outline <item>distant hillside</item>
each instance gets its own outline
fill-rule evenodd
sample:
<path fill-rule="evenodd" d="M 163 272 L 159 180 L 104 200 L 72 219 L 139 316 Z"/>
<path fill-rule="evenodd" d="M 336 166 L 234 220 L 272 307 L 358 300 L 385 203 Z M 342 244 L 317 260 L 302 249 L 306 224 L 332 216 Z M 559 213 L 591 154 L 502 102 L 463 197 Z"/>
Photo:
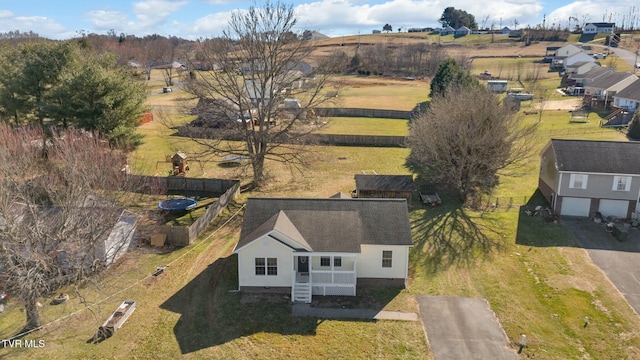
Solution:
<path fill-rule="evenodd" d="M 310 37 L 309 36 L 308 40 L 322 40 L 327 39 L 330 37 L 316 31 L 310 31 Z"/>

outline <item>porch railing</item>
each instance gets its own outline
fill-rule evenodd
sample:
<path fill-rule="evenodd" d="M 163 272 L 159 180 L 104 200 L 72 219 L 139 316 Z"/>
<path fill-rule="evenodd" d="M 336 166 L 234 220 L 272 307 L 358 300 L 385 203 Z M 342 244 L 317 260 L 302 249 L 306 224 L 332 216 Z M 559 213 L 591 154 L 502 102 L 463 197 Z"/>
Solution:
<path fill-rule="evenodd" d="M 354 271 L 334 271 L 313 270 L 309 273 L 313 276 L 313 284 L 356 284 L 356 275 Z"/>

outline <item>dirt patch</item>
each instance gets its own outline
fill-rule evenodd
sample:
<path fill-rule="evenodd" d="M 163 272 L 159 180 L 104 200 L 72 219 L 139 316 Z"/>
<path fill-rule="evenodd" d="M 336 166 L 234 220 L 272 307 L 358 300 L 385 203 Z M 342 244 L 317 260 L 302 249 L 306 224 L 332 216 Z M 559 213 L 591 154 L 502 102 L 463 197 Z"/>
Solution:
<path fill-rule="evenodd" d="M 558 100 L 552 100 L 543 102 L 543 107 L 542 105 L 543 110 L 573 110 L 577 107 L 579 107 L 581 103 L 581 99 L 577 98 L 576 99 Z M 536 108 L 540 109 L 540 104 L 536 104 Z"/>

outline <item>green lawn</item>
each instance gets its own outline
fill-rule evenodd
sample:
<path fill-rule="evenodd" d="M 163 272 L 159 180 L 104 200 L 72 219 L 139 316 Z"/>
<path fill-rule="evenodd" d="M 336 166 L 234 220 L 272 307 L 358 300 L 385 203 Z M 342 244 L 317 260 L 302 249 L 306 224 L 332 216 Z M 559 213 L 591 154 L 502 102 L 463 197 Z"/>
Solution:
<path fill-rule="evenodd" d="M 339 100 L 334 107 L 384 109 L 409 111 L 414 108 L 416 104 L 427 100 L 430 91 L 429 84 L 423 81 L 416 80 L 412 81 L 406 80 L 390 80 L 373 76 L 373 77 L 339 76 L 334 80 L 342 83 L 342 88 L 340 91 Z"/>
<path fill-rule="evenodd" d="M 372 135 L 408 136 L 408 120 L 394 119 L 367 118 L 349 117 L 335 117 L 333 118 L 328 118 L 326 126 L 317 131 L 317 133 L 332 134 L 349 134 Z"/>

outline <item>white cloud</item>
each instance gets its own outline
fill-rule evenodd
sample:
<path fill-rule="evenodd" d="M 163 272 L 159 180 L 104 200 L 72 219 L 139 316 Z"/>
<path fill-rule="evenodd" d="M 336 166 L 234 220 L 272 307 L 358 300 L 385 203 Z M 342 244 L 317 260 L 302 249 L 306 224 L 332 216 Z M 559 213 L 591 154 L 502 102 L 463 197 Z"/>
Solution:
<path fill-rule="evenodd" d="M 234 0 L 205 0 L 204 2 L 214 5 L 223 5 L 230 4 L 234 2 Z"/>
<path fill-rule="evenodd" d="M 216 13 L 210 14 L 195 20 L 194 25 L 187 30 L 191 33 L 195 34 L 195 37 L 202 37 L 209 38 L 219 36 L 221 35 L 223 30 L 227 27 L 229 20 L 231 16 L 231 12 L 220 12 Z"/>
<path fill-rule="evenodd" d="M 91 23 L 99 30 L 110 29 L 114 29 L 121 28 L 122 24 L 126 23 L 127 19 L 127 15 L 125 13 L 118 11 L 107 11 L 99 10 L 97 11 L 92 11 L 88 13 Z"/>
<path fill-rule="evenodd" d="M 43 16 L 28 16 L 4 17 L 3 15 L 0 25 L 0 32 L 5 32 L 17 30 L 24 32 L 32 31 L 42 36 L 44 36 L 59 39 L 66 38 L 61 33 L 68 31 L 65 27 L 54 20 Z"/>
<path fill-rule="evenodd" d="M 543 8 L 540 0 L 495 0 L 488 2 L 481 2 L 474 0 L 468 0 L 458 1 L 454 4 L 446 1 L 402 0 L 393 0 L 384 2 L 380 4 L 371 5 L 355 0 L 323 0 L 296 6 L 300 27 L 315 29 L 330 35 L 334 35 L 345 29 L 361 29 L 367 32 L 374 28 L 381 28 L 384 24 L 389 23 L 395 28 L 399 27 L 438 26 L 438 21 L 446 7 L 451 6 L 474 15 L 479 27 L 484 23 L 488 28 L 493 22 L 497 27 L 502 20 L 503 27 L 509 25 L 515 19 L 521 24 L 534 21 L 540 14 Z"/>
<path fill-rule="evenodd" d="M 7 10 L 0 10 L 0 18 L 9 18 L 13 16 L 14 15 L 11 11 Z"/>
<path fill-rule="evenodd" d="M 164 23 L 171 14 L 177 11 L 189 2 L 182 0 L 145 0 L 133 4 L 133 11 L 136 17 L 136 21 L 129 23 L 136 28 L 143 31 L 151 31 L 158 26 Z"/>

